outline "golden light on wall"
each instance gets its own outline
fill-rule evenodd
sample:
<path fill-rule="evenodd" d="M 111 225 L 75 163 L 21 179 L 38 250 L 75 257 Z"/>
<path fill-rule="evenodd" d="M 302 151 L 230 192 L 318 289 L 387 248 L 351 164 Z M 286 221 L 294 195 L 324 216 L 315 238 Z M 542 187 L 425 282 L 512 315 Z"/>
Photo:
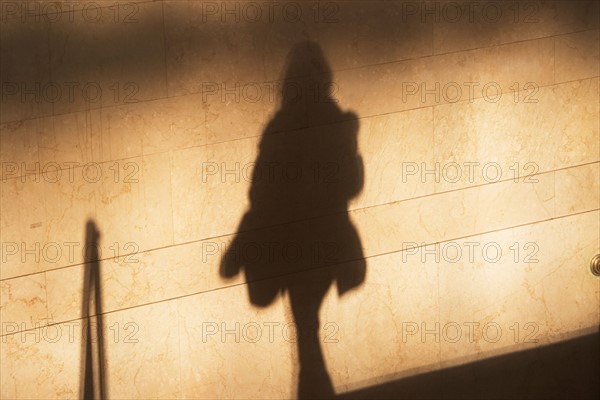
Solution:
<path fill-rule="evenodd" d="M 384 398 L 595 397 L 600 390 L 598 341 L 600 282 L 590 261 L 600 252 L 599 5 L 592 1 L 471 2 L 337 1 L 147 1 L 47 2 L 2 0 L 0 11 L 0 180 L 1 398 Z"/>

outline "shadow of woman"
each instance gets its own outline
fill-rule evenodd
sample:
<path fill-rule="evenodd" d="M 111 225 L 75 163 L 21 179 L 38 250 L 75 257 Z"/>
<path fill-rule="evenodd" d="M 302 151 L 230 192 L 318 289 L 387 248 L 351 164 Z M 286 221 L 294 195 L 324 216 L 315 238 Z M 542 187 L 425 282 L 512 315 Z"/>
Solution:
<path fill-rule="evenodd" d="M 297 331 L 297 349 L 299 365 L 298 398 L 330 397 L 335 394 L 327 371 L 319 340 L 319 308 L 332 283 L 336 283 L 339 297 L 364 282 L 366 268 L 358 234 L 347 213 L 348 202 L 363 189 L 363 164 L 357 148 L 358 117 L 350 112 L 342 112 L 333 96 L 332 72 L 318 44 L 304 41 L 295 45 L 289 53 L 279 93 L 280 109 L 268 124 L 261 138 L 258 156 L 254 165 L 249 193 L 250 208 L 242 218 L 236 236 L 227 249 L 221 261 L 220 273 L 222 277 L 231 278 L 244 269 L 250 302 L 257 307 L 267 307 L 279 296 L 287 292 Z M 337 123 L 310 127 L 313 117 L 327 122 L 344 121 Z"/>

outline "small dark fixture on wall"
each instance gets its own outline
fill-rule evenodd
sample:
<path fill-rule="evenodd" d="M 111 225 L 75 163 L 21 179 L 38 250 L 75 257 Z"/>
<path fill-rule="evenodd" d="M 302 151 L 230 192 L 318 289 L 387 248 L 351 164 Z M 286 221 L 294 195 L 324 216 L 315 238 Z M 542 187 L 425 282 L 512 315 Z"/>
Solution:
<path fill-rule="evenodd" d="M 590 265 L 591 270 L 594 275 L 596 276 L 600 276 L 600 254 L 596 254 L 591 260 Z"/>

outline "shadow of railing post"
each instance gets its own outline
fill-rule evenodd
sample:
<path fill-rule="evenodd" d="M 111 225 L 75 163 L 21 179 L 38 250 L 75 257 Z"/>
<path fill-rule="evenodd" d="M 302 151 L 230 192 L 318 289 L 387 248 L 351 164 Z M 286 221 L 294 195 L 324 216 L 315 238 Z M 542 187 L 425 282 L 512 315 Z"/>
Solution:
<path fill-rule="evenodd" d="M 81 374 L 80 399 L 106 399 L 106 383 L 104 367 L 105 360 L 103 334 L 102 294 L 100 278 L 99 243 L 100 234 L 93 220 L 89 220 L 86 225 L 86 235 L 84 247 L 84 272 L 82 298 L 82 311 L 83 331 L 81 349 Z M 92 318 L 96 319 L 96 325 L 92 324 Z M 95 358 L 93 347 L 96 343 Z M 89 309 L 93 300 L 93 310 Z"/>

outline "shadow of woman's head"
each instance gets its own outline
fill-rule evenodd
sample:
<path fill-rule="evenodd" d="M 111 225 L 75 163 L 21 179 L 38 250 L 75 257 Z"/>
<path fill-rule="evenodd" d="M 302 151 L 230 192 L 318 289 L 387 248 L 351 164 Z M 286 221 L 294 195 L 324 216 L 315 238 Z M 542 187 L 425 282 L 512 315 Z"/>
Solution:
<path fill-rule="evenodd" d="M 280 79 L 283 83 L 281 86 L 280 99 L 282 107 L 287 105 L 299 103 L 301 100 L 304 104 L 309 100 L 319 99 L 319 96 L 325 96 L 328 92 L 327 87 L 332 83 L 332 70 L 321 48 L 316 42 L 310 41 L 304 41 L 295 44 L 287 55 L 285 64 Z"/>
<path fill-rule="evenodd" d="M 311 75 L 325 75 L 326 79 L 331 79 L 332 72 L 319 44 L 312 41 L 306 41 L 295 44 L 286 57 L 286 65 L 284 69 L 285 74 L 283 78 L 290 78 Z"/>

